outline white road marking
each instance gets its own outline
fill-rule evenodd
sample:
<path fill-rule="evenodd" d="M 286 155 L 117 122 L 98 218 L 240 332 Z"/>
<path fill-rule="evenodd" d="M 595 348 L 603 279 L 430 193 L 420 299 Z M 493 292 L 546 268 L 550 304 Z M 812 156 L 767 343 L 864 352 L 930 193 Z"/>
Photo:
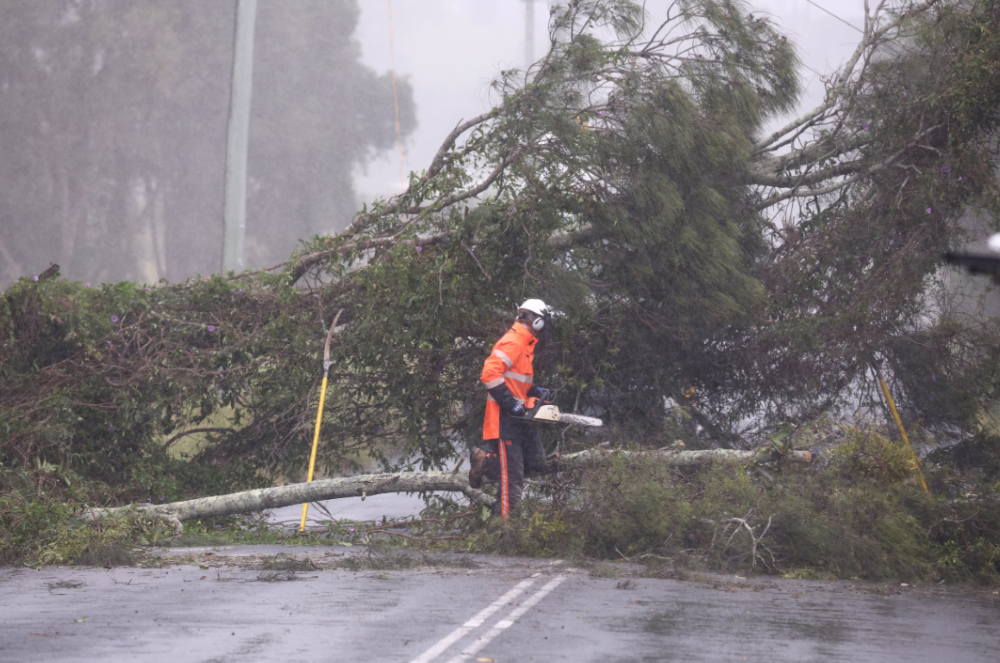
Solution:
<path fill-rule="evenodd" d="M 486 634 L 449 661 L 447 663 L 461 663 L 479 651 L 522 616 L 532 607 L 540 601 L 566 579 L 567 575 L 561 575 L 554 578 L 518 607 L 511 611 L 506 617 L 495 624 Z"/>
<path fill-rule="evenodd" d="M 410 662 L 413 663 L 428 663 L 442 653 L 449 647 L 467 634 L 473 629 L 480 626 L 495 612 L 515 598 L 534 583 L 534 579 L 528 579 L 521 582 L 498 599 L 482 610 L 469 620 L 436 643 L 422 654 Z"/>

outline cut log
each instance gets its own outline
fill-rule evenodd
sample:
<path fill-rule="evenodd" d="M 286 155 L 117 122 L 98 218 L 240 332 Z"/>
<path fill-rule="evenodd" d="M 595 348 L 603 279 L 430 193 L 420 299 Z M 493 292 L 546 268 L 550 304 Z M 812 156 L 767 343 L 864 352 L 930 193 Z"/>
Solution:
<path fill-rule="evenodd" d="M 89 520 L 99 520 L 105 517 L 131 513 L 170 520 L 174 518 L 182 521 L 200 518 L 250 513 L 310 502 L 339 498 L 364 496 L 395 492 L 415 492 L 444 491 L 461 492 L 474 501 L 490 506 L 494 501 L 493 497 L 471 487 L 465 474 L 452 472 L 402 472 L 371 474 L 318 480 L 306 483 L 300 483 L 164 504 L 139 504 L 113 508 L 91 509 L 82 515 Z"/>
<path fill-rule="evenodd" d="M 331 499 L 382 494 L 442 491 L 463 493 L 473 501 L 491 507 L 495 498 L 470 486 L 465 473 L 436 471 L 432 472 L 408 472 L 372 474 L 326 479 L 164 504 L 139 504 L 122 507 L 90 509 L 83 516 L 94 522 L 106 517 L 131 513 L 164 520 L 178 529 L 179 522 L 193 519 L 251 513 L 288 506 Z M 600 464 L 613 457 L 642 458 L 672 466 L 689 466 L 716 462 L 729 465 L 742 464 L 769 452 L 765 449 L 745 451 L 724 449 L 691 451 L 675 450 L 632 451 L 612 449 L 591 449 L 557 457 L 556 466 Z M 787 452 L 782 458 L 792 462 L 809 463 L 813 459 L 810 451 L 795 451 Z"/>
<path fill-rule="evenodd" d="M 647 459 L 672 466 L 689 466 L 713 463 L 728 465 L 739 465 L 750 461 L 757 457 L 766 458 L 769 451 L 766 447 L 752 450 L 740 450 L 720 449 L 687 451 L 670 449 L 633 451 L 616 449 L 596 448 L 559 456 L 555 462 L 575 465 L 584 464 L 599 464 L 613 457 L 620 457 L 632 459 Z M 780 456 L 785 460 L 798 463 L 812 463 L 812 453 L 804 450 L 792 450 Z"/>

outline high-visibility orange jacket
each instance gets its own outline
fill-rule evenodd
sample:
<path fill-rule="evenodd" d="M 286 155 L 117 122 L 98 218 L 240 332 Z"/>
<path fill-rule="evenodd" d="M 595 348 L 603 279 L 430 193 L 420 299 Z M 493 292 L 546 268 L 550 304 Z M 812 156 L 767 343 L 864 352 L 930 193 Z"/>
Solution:
<path fill-rule="evenodd" d="M 481 381 L 488 391 L 486 409 L 483 428 L 483 439 L 510 439 L 510 432 L 524 426 L 523 422 L 513 422 L 508 415 L 510 410 L 516 402 L 525 403 L 533 384 L 533 365 L 534 351 L 537 340 L 530 330 L 520 322 L 515 322 L 511 329 L 495 344 L 484 365 Z M 503 385 L 507 389 L 497 389 Z"/>

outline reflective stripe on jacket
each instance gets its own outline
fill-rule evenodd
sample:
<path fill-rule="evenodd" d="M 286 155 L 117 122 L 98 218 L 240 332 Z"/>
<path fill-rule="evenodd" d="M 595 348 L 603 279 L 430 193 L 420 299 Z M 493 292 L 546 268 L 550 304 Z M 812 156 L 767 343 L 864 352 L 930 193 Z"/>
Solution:
<path fill-rule="evenodd" d="M 537 339 L 526 326 L 517 321 L 513 326 L 494 346 L 489 357 L 485 360 L 481 381 L 487 390 L 505 384 L 517 402 L 524 403 L 532 386 L 534 349 Z M 500 438 L 501 418 L 500 404 L 488 393 L 483 429 L 483 439 L 487 440 Z"/>

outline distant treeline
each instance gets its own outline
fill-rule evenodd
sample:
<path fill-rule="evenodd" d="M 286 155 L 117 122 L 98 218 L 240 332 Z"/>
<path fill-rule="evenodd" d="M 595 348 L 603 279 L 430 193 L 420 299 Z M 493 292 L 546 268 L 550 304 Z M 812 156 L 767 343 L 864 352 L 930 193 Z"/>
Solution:
<path fill-rule="evenodd" d="M 91 281 L 180 279 L 220 269 L 225 146 L 235 22 L 235 2 L 105 0 L 100 2 L 6 3 L 0 8 L 0 179 L 0 287 L 58 262 L 67 278 Z M 396 141 L 391 81 L 360 64 L 360 49 L 353 37 L 359 14 L 357 0 L 269 0 L 259 5 L 256 27 L 250 147 L 247 264 L 260 267 L 286 258 L 299 239 L 339 230 L 348 223 L 356 208 L 351 169 Z M 400 121 L 404 135 L 416 126 L 411 88 L 403 81 L 400 86 Z"/>

